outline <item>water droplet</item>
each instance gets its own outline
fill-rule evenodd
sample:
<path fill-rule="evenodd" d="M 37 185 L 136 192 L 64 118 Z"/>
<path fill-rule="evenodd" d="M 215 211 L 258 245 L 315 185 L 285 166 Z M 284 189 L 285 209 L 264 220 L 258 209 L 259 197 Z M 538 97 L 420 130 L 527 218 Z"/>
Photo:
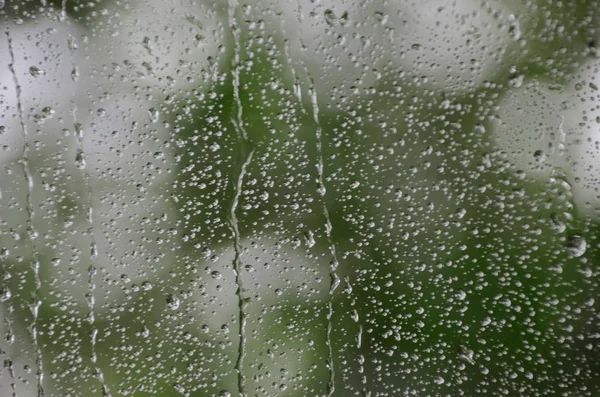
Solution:
<path fill-rule="evenodd" d="M 374 13 L 374 15 L 377 21 L 381 23 L 382 25 L 387 23 L 388 19 L 388 15 L 382 12 L 378 11 Z"/>
<path fill-rule="evenodd" d="M 157 109 L 155 108 L 150 108 L 148 111 L 150 118 L 153 123 L 157 122 L 159 119 L 159 113 Z"/>
<path fill-rule="evenodd" d="M 172 310 L 176 310 L 179 308 L 180 304 L 180 300 L 175 294 L 171 294 L 167 297 L 166 304 L 167 302 L 167 307 Z"/>
<path fill-rule="evenodd" d="M 86 168 L 86 163 L 85 158 L 82 151 L 80 150 L 78 150 L 76 154 L 75 160 L 75 164 L 78 169 L 82 170 Z"/>
<path fill-rule="evenodd" d="M 518 88 L 522 86 L 523 85 L 525 76 L 521 74 L 520 74 L 513 77 L 509 80 L 509 87 Z"/>
<path fill-rule="evenodd" d="M 586 306 L 590 307 L 594 306 L 595 302 L 595 299 L 592 297 L 591 297 L 587 299 L 586 300 L 585 302 Z"/>
<path fill-rule="evenodd" d="M 35 122 L 40 125 L 52 118 L 55 112 L 53 108 L 49 107 L 44 107 L 41 111 L 41 112 L 33 116 Z"/>
<path fill-rule="evenodd" d="M 314 238 L 314 234 L 312 230 L 308 230 L 304 235 L 304 239 L 305 243 L 308 248 L 312 248 L 316 243 Z"/>
<path fill-rule="evenodd" d="M 11 291 L 8 288 L 4 287 L 0 293 L 0 302 L 4 302 L 10 299 L 12 295 Z"/>
<path fill-rule="evenodd" d="M 146 36 L 145 36 L 142 41 L 142 44 L 143 46 L 147 51 L 149 55 L 152 55 L 152 43 L 150 38 Z"/>
<path fill-rule="evenodd" d="M 539 163 L 543 163 L 546 159 L 546 157 L 545 153 L 541 150 L 536 150 L 533 154 L 535 162 Z"/>
<path fill-rule="evenodd" d="M 338 20 L 335 14 L 331 9 L 328 9 L 324 11 L 324 16 L 326 21 L 328 25 L 333 26 L 337 26 L 338 22 Z"/>
<path fill-rule="evenodd" d="M 462 360 L 467 362 L 470 364 L 474 364 L 474 360 L 473 359 L 474 354 L 473 350 L 471 350 L 462 345 L 460 345 L 459 349 L 459 353 L 458 357 Z"/>
<path fill-rule="evenodd" d="M 34 77 L 38 77 L 41 75 L 45 74 L 45 72 L 41 69 L 35 66 L 31 66 L 29 69 L 29 71 L 30 75 Z"/>
<path fill-rule="evenodd" d="M 551 227 L 555 232 L 560 233 L 564 232 L 566 229 L 566 225 L 559 219 L 557 214 L 551 214 L 550 219 L 551 223 Z"/>
<path fill-rule="evenodd" d="M 587 242 L 582 235 L 574 233 L 568 234 L 567 240 L 566 247 L 569 254 L 573 257 L 579 257 L 583 255 L 586 251 L 587 247 Z"/>
<path fill-rule="evenodd" d="M 174 385 L 173 383 L 173 388 L 178 392 L 185 395 L 186 393 L 185 389 L 182 385 L 175 383 Z"/>

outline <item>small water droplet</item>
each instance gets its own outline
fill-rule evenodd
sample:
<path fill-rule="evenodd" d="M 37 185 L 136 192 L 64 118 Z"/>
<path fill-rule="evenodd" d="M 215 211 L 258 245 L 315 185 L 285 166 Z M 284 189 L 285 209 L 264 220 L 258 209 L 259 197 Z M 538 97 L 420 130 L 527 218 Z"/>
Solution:
<path fill-rule="evenodd" d="M 326 21 L 328 25 L 333 26 L 337 26 L 338 22 L 338 20 L 335 14 L 331 9 L 328 9 L 324 11 L 324 16 Z"/>
<path fill-rule="evenodd" d="M 470 364 L 474 364 L 474 362 L 473 358 L 474 354 L 473 350 L 471 350 L 462 345 L 460 345 L 459 350 L 460 350 L 459 357 L 460 359 L 469 363 Z"/>
<path fill-rule="evenodd" d="M 566 229 L 566 225 L 559 219 L 557 214 L 551 214 L 550 217 L 551 223 L 551 227 L 555 232 L 560 233 L 564 232 Z"/>
<path fill-rule="evenodd" d="M 44 107 L 41 111 L 41 112 L 33 116 L 35 122 L 40 125 L 52 118 L 55 112 L 53 108 L 49 107 Z"/>
<path fill-rule="evenodd" d="M 583 236 L 579 234 L 575 233 L 571 233 L 567 238 L 566 247 L 568 252 L 571 256 L 576 258 L 582 256 L 586 251 L 587 247 L 587 243 Z"/>
<path fill-rule="evenodd" d="M 0 293 L 0 302 L 4 302 L 10 299 L 12 295 L 11 291 L 8 288 L 4 287 Z"/>
<path fill-rule="evenodd" d="M 84 156 L 82 151 L 80 150 L 78 150 L 76 154 L 75 160 L 75 164 L 77 168 L 81 170 L 85 169 L 86 165 L 85 157 Z"/>
<path fill-rule="evenodd" d="M 77 50 L 78 46 L 75 40 L 72 36 L 69 36 L 67 42 L 69 50 L 72 52 L 76 50 Z"/>
<path fill-rule="evenodd" d="M 592 297 L 591 297 L 587 299 L 586 300 L 585 302 L 586 306 L 590 307 L 594 306 L 595 302 L 595 299 Z"/>
<path fill-rule="evenodd" d="M 155 108 L 150 108 L 148 111 L 150 118 L 153 123 L 157 122 L 159 119 L 159 113 L 157 109 Z"/>
<path fill-rule="evenodd" d="M 29 69 L 29 71 L 30 75 L 34 77 L 38 77 L 46 73 L 41 69 L 35 66 L 31 66 Z"/>
<path fill-rule="evenodd" d="M 374 13 L 376 20 L 380 22 L 382 24 L 386 24 L 388 20 L 388 15 L 382 12 L 378 11 Z"/>
<path fill-rule="evenodd" d="M 509 87 L 518 88 L 522 86 L 524 81 L 524 78 L 525 76 L 521 74 L 520 74 L 513 77 L 509 80 Z"/>
<path fill-rule="evenodd" d="M 182 385 L 175 383 L 174 385 L 173 383 L 173 388 L 178 392 L 185 395 L 186 394 L 185 389 Z"/>
<path fill-rule="evenodd" d="M 143 46 L 147 51 L 149 55 L 152 55 L 152 43 L 149 37 L 145 36 L 143 39 L 142 44 Z"/>
<path fill-rule="evenodd" d="M 168 308 L 172 310 L 176 310 L 179 308 L 180 304 L 180 300 L 175 294 L 171 294 L 167 297 L 167 301 L 166 301 Z"/>
<path fill-rule="evenodd" d="M 543 163 L 545 161 L 546 157 L 545 153 L 541 150 L 536 150 L 533 154 L 535 162 L 539 163 Z"/>

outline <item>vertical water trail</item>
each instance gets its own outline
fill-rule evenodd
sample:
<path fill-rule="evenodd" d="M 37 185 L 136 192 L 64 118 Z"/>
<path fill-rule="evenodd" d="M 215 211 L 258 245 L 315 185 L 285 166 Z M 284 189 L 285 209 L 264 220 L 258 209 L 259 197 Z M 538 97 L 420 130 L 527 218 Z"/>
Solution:
<path fill-rule="evenodd" d="M 238 356 L 235 367 L 238 373 L 238 392 L 241 397 L 246 397 L 245 376 L 243 368 L 246 351 L 246 331 L 247 315 L 246 310 L 247 300 L 244 296 L 244 292 L 241 274 L 241 255 L 242 251 L 241 240 L 236 212 L 243 187 L 243 183 L 247 168 L 251 162 L 254 150 L 243 124 L 243 109 L 239 93 L 240 79 L 239 67 L 241 55 L 241 33 L 236 16 L 238 5 L 236 0 L 229 0 L 229 26 L 232 32 L 234 41 L 234 53 L 232 63 L 233 95 L 234 99 L 235 116 L 231 120 L 237 132 L 240 143 L 240 152 L 243 160 L 234 187 L 234 195 L 229 212 L 229 221 L 234 240 L 234 256 L 233 265 L 237 290 L 239 325 L 239 341 Z"/>
<path fill-rule="evenodd" d="M 22 149 L 22 155 L 21 160 L 24 176 L 27 186 L 25 209 L 27 217 L 26 224 L 27 231 L 32 245 L 34 282 L 33 301 L 31 308 L 33 317 L 30 329 L 35 350 L 36 350 L 36 363 L 37 393 L 38 397 L 42 397 L 45 395 L 44 384 L 44 374 L 43 357 L 40 344 L 38 338 L 38 320 L 41 303 L 39 296 L 41 287 L 40 270 L 40 261 L 35 241 L 38 235 L 33 223 L 35 214 L 33 202 L 34 183 L 34 179 L 30 169 L 29 158 L 29 134 L 25 122 L 21 96 L 21 87 L 14 67 L 15 59 L 11 36 L 8 27 L 5 33 L 7 37 L 10 62 L 9 68 L 16 91 L 17 109 L 22 137 L 24 141 Z"/>
<path fill-rule="evenodd" d="M 300 106 L 301 111 L 305 113 L 305 109 L 302 102 L 302 96 L 301 85 L 294 66 L 292 60 L 290 49 L 289 41 L 286 37 L 287 35 L 284 27 L 285 19 L 282 17 L 280 26 L 282 37 L 284 37 L 284 55 L 289 67 L 292 79 L 293 85 L 293 89 L 294 95 Z"/>
<path fill-rule="evenodd" d="M 10 346 L 14 342 L 13 319 L 14 306 L 9 301 L 7 309 L 8 312 L 5 319 L 6 327 L 7 328 L 5 338 L 6 343 Z M 4 351 L 0 347 L 0 356 L 3 355 L 7 357 L 4 361 L 4 367 L 7 368 L 11 381 L 11 388 L 13 397 L 17 397 L 16 384 L 16 376 L 13 363 L 9 356 L 8 352 Z M 5 294 L 2 298 L 3 301 L 11 298 L 6 296 L 6 292 L 2 292 Z"/>
<path fill-rule="evenodd" d="M 67 15 L 66 7 L 67 3 L 67 0 L 62 0 L 61 7 L 61 9 L 60 20 L 63 21 L 66 19 Z"/>
<path fill-rule="evenodd" d="M 77 109 L 74 104 L 72 109 L 77 144 L 76 165 L 82 172 L 84 177 L 84 183 L 86 190 L 85 208 L 86 212 L 86 221 L 88 225 L 87 233 L 90 238 L 90 265 L 88 269 L 88 289 L 87 300 L 89 313 L 88 318 L 91 328 L 91 334 L 90 338 L 91 348 L 91 360 L 94 366 L 94 370 L 101 384 L 103 396 L 110 397 L 110 391 L 104 380 L 104 376 L 101 368 L 97 366 L 96 339 L 99 331 L 95 324 L 95 301 L 96 279 L 97 268 L 96 261 L 98 254 L 97 242 L 94 235 L 93 208 L 93 190 L 89 171 L 86 164 L 83 142 L 83 128 L 81 124 L 77 122 L 76 113 Z"/>
<path fill-rule="evenodd" d="M 101 384 L 103 397 L 111 397 L 110 391 L 104 380 L 103 370 L 97 365 L 96 339 L 99 332 L 95 324 L 95 298 L 97 266 L 96 262 L 98 254 L 97 243 L 94 234 L 93 199 L 94 194 L 84 150 L 83 127 L 78 121 L 76 100 L 71 100 L 72 112 L 76 141 L 76 150 L 75 163 L 76 167 L 82 171 L 86 193 L 85 202 L 86 221 L 88 226 L 87 233 L 90 239 L 90 265 L 88 269 L 88 293 L 86 297 L 88 305 L 88 318 L 91 328 L 90 340 L 91 350 L 91 360 L 94 367 L 93 369 Z M 77 68 L 74 60 L 76 45 L 73 38 L 69 35 L 67 39 L 67 44 L 71 57 L 71 78 L 74 82 L 77 77 Z M 63 0 L 60 17 L 61 21 L 68 21 L 66 8 L 67 0 Z"/>
<path fill-rule="evenodd" d="M 314 81 L 305 62 L 301 59 L 301 64 L 309 81 L 309 87 L 308 89 L 312 107 L 312 116 L 316 126 L 316 130 L 315 134 L 317 150 L 317 180 L 318 186 L 317 191 L 321 197 L 322 209 L 323 215 L 325 219 L 325 229 L 329 250 L 332 257 L 329 274 L 330 280 L 330 287 L 328 292 L 327 309 L 327 317 L 326 344 L 328 351 L 328 357 L 327 361 L 329 376 L 327 387 L 327 395 L 332 396 L 335 390 L 335 372 L 333 347 L 331 339 L 331 334 L 333 327 L 332 319 L 333 315 L 333 296 L 340 282 L 339 278 L 336 271 L 339 265 L 335 245 L 332 238 L 332 225 L 330 216 L 327 208 L 325 195 L 326 189 L 323 176 L 324 170 L 324 165 L 322 145 L 322 128 L 319 117 L 318 99 Z M 305 111 L 302 100 L 301 91 L 291 59 L 288 40 L 285 41 L 285 54 L 289 64 L 294 82 L 294 93 L 303 111 Z M 300 2 L 297 0 L 297 20 L 302 23 L 303 19 Z M 299 40 L 303 51 L 306 47 L 301 38 Z M 284 33 L 282 20 L 281 28 Z"/>
<path fill-rule="evenodd" d="M 9 373 L 9 375 L 11 379 L 11 384 L 10 384 L 12 392 L 11 395 L 13 397 L 17 397 L 16 386 L 15 379 L 16 381 L 16 375 L 14 369 L 14 364 L 10 358 L 7 352 L 3 351 L 0 347 L 0 357 L 4 356 L 6 357 L 3 361 L 3 367 L 6 368 Z"/>
<path fill-rule="evenodd" d="M 329 377 L 327 389 L 327 395 L 332 396 L 335 390 L 335 374 L 333 346 L 331 340 L 331 334 L 333 326 L 332 320 L 333 314 L 333 298 L 335 291 L 339 284 L 340 280 L 336 272 L 339 262 L 337 257 L 336 248 L 332 238 L 332 224 L 326 202 L 326 188 L 324 182 L 324 165 L 322 145 L 322 127 L 320 123 L 319 116 L 318 99 L 313 79 L 309 76 L 310 85 L 309 90 L 309 95 L 311 99 L 313 119 L 316 125 L 316 129 L 315 134 L 317 150 L 317 191 L 321 197 L 322 209 L 325 220 L 325 229 L 328 245 L 332 258 L 329 275 L 330 279 L 330 287 L 328 292 L 327 309 L 327 319 L 326 342 L 328 350 L 328 359 Z"/>
<path fill-rule="evenodd" d="M 13 362 L 9 358 L 7 365 L 8 371 L 10 375 L 11 381 L 11 383 L 12 397 L 17 397 L 16 382 L 16 375 L 14 370 L 14 366 Z"/>
<path fill-rule="evenodd" d="M 358 330 L 356 336 L 356 345 L 358 350 L 360 351 L 362 347 L 362 340 L 363 328 L 360 322 L 359 314 L 355 307 L 356 307 L 356 302 L 357 300 L 355 295 L 352 295 L 352 286 L 348 277 L 345 278 L 346 288 L 345 293 L 346 291 L 350 299 L 351 296 L 350 304 L 353 308 L 350 316 L 355 323 L 358 324 Z M 358 373 L 363 375 L 362 376 L 361 382 L 363 385 L 361 392 L 363 397 L 370 397 L 371 394 L 367 386 L 368 381 L 364 366 L 365 358 L 363 354 L 358 354 L 357 361 L 359 365 Z"/>
<path fill-rule="evenodd" d="M 6 332 L 4 336 L 4 340 L 7 346 L 11 346 L 15 339 L 13 324 L 14 326 L 14 307 L 12 301 L 12 292 L 6 287 L 1 290 L 0 301 L 2 302 L 6 302 L 7 306 L 7 313 L 4 321 L 6 325 Z M 7 368 L 11 381 L 12 397 L 17 397 L 16 384 L 16 376 L 13 363 L 8 352 L 4 351 L 0 347 L 0 356 L 2 355 L 6 356 L 4 363 L 5 368 Z M 4 259 L 8 255 L 8 251 L 4 249 L 0 249 L 0 259 Z M 11 277 L 8 271 L 3 276 L 3 280 L 8 281 Z M 0 237 L 0 246 L 6 246 L 2 241 L 1 236 Z M 1 198 L 1 191 L 0 196 Z"/>

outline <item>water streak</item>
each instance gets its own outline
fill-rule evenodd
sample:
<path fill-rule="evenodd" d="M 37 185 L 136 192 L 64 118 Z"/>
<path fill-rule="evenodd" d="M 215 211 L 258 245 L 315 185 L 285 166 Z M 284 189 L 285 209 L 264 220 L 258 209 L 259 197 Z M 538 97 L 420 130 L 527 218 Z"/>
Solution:
<path fill-rule="evenodd" d="M 336 248 L 332 238 L 332 224 L 326 202 L 326 188 L 324 182 L 324 166 L 322 136 L 322 127 L 319 118 L 319 114 L 318 99 L 314 81 L 305 62 L 301 59 L 301 64 L 310 83 L 308 89 L 312 107 L 312 115 L 316 128 L 315 134 L 317 150 L 317 191 L 321 197 L 322 211 L 325 221 L 325 229 L 328 246 L 332 259 L 329 272 L 330 286 L 328 293 L 327 308 L 327 317 L 326 344 L 328 351 L 328 355 L 327 364 L 329 373 L 329 377 L 327 387 L 327 395 L 332 396 L 335 390 L 335 372 L 333 347 L 331 339 L 331 333 L 333 329 L 333 325 L 332 318 L 334 313 L 333 306 L 333 298 L 335 291 L 339 285 L 340 281 L 336 271 L 339 265 L 339 261 L 337 257 Z M 288 61 L 294 83 L 294 94 L 300 105 L 303 112 L 305 112 L 302 100 L 300 85 L 291 58 L 288 41 L 286 39 L 284 49 L 286 58 Z M 298 0 L 297 5 L 297 20 L 302 23 L 303 17 L 300 2 Z M 301 38 L 299 40 L 302 50 L 305 51 L 306 47 Z M 282 21 L 281 28 L 285 38 L 285 34 Z"/>
<path fill-rule="evenodd" d="M 17 397 L 16 386 L 15 379 L 16 381 L 16 375 L 14 369 L 14 364 L 12 360 L 10 358 L 7 352 L 3 351 L 0 347 L 0 357 L 4 356 L 6 357 L 3 361 L 3 367 L 7 369 L 8 372 L 11 379 L 11 384 L 10 384 L 12 392 L 11 395 L 13 397 Z"/>
<path fill-rule="evenodd" d="M 6 358 L 4 361 L 4 366 L 8 371 L 11 381 L 10 385 L 12 392 L 12 397 L 17 397 L 16 384 L 16 374 L 14 369 L 14 365 L 8 353 L 0 348 L 0 356 L 4 355 Z M 14 307 L 10 301 L 7 310 L 8 312 L 5 321 L 7 329 L 5 339 L 6 343 L 10 346 L 14 340 L 13 321 L 13 317 Z"/>
<path fill-rule="evenodd" d="M 235 253 L 233 263 L 237 290 L 239 325 L 239 341 L 238 356 L 235 367 L 238 374 L 238 392 L 241 397 L 247 397 L 245 385 L 244 362 L 246 354 L 246 333 L 247 315 L 246 308 L 248 300 L 244 296 L 244 291 L 241 274 L 241 256 L 242 250 L 238 219 L 236 213 L 243 187 L 246 171 L 251 162 L 254 150 L 243 124 L 243 109 L 240 97 L 240 76 L 239 69 L 241 54 L 241 31 L 238 25 L 236 14 L 238 10 L 237 0 L 229 0 L 229 26 L 232 32 L 234 41 L 234 53 L 232 65 L 233 92 L 235 113 L 231 120 L 237 132 L 240 143 L 240 152 L 243 159 L 241 167 L 234 186 L 234 197 L 231 204 L 229 216 L 230 227 L 233 233 Z"/>
<path fill-rule="evenodd" d="M 88 227 L 86 232 L 90 239 L 90 265 L 88 269 L 88 292 L 87 296 L 88 310 L 88 318 L 91 328 L 90 340 L 91 348 L 91 360 L 94 365 L 94 371 L 101 384 L 103 397 L 111 397 L 110 391 L 104 380 L 104 376 L 102 370 L 97 364 L 97 357 L 96 344 L 99 331 L 95 324 L 95 297 L 97 266 L 96 262 L 98 254 L 97 244 L 94 233 L 93 199 L 94 195 L 90 173 L 88 168 L 84 148 L 83 126 L 78 122 L 76 100 L 71 100 L 72 112 L 76 141 L 76 151 L 75 164 L 82 172 L 84 180 L 84 186 L 86 190 L 85 204 L 86 220 Z M 75 50 L 77 46 L 74 41 L 74 38 L 69 35 L 67 42 L 71 57 L 71 65 L 72 69 L 71 76 L 72 80 L 75 81 L 76 70 L 75 57 Z M 62 0 L 61 21 L 69 21 L 67 17 L 67 0 Z"/>
<path fill-rule="evenodd" d="M 309 74 L 310 85 L 309 94 L 311 99 L 313 119 L 316 125 L 316 129 L 315 134 L 317 150 L 317 191 L 321 197 L 322 209 L 325 220 L 325 231 L 329 249 L 332 259 L 329 272 L 330 286 L 328 293 L 327 308 L 327 319 L 326 342 L 328 350 L 328 359 L 329 377 L 327 389 L 327 395 L 332 396 L 335 390 L 335 373 L 333 348 L 331 338 L 331 334 L 333 327 L 332 317 L 334 313 L 333 308 L 333 298 L 335 291 L 339 284 L 340 280 L 336 271 L 339 265 L 335 245 L 332 238 L 332 224 L 326 202 L 326 188 L 324 182 L 324 165 L 322 143 L 322 128 L 319 118 L 319 113 L 318 100 L 314 82 Z"/>
<path fill-rule="evenodd" d="M 27 231 L 32 245 L 32 253 L 34 261 L 32 268 L 34 277 L 33 303 L 31 309 L 33 317 L 30 329 L 35 350 L 37 371 L 36 370 L 37 390 L 38 397 L 42 397 L 45 395 L 44 384 L 44 374 L 43 357 L 40 344 L 38 338 L 38 322 L 40 307 L 42 302 L 39 297 L 41 287 L 40 268 L 40 260 L 35 240 L 38 235 L 33 223 L 35 215 L 33 202 L 34 184 L 34 179 L 30 169 L 29 158 L 29 134 L 26 126 L 21 96 L 22 92 L 14 66 L 15 60 L 11 34 L 7 27 L 5 33 L 7 37 L 10 62 L 8 66 L 12 77 L 16 92 L 17 106 L 17 111 L 19 119 L 21 134 L 24 141 L 22 149 L 22 154 L 21 161 L 25 180 L 27 187 L 25 209 L 27 217 L 26 224 Z"/>

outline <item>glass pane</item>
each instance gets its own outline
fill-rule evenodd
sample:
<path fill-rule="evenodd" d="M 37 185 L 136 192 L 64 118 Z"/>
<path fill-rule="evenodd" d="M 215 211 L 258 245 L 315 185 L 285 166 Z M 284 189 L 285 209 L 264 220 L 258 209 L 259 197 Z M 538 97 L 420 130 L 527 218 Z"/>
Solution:
<path fill-rule="evenodd" d="M 266 0 L 240 1 L 0 0 L 0 335 L 0 396 L 443 396 L 595 396 L 600 394 L 600 319 L 598 302 L 600 265 L 600 6 L 593 0 L 455 1 L 428 0 L 423 2 Z"/>

